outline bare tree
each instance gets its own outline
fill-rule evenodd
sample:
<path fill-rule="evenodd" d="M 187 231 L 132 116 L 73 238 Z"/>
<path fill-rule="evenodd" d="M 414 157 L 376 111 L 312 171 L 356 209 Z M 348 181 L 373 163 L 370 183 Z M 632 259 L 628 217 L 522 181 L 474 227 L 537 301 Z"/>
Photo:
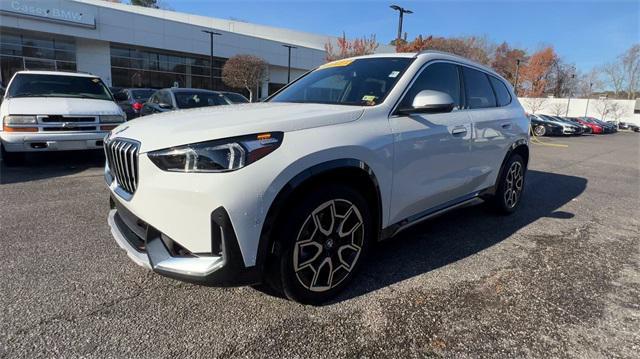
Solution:
<path fill-rule="evenodd" d="M 237 55 L 227 60 L 223 68 L 222 73 L 223 82 L 227 85 L 234 88 L 241 88 L 246 89 L 249 93 L 249 100 L 253 102 L 253 94 L 266 75 L 267 63 L 262 58 L 250 55 Z"/>
<path fill-rule="evenodd" d="M 579 80 L 577 86 L 577 92 L 578 96 L 583 98 L 590 97 L 591 93 L 596 92 L 600 90 L 604 87 L 599 69 L 593 68 L 592 70 L 586 73 L 580 75 Z"/>
<path fill-rule="evenodd" d="M 556 116 L 563 116 L 566 114 L 567 110 L 567 105 L 559 102 L 557 102 L 552 105 L 551 104 L 550 111 L 551 113 Z"/>
<path fill-rule="evenodd" d="M 598 99 L 595 103 L 595 109 L 597 114 L 599 115 L 600 119 L 604 121 L 607 115 L 610 113 L 611 109 L 612 101 L 609 99 L 605 97 L 605 98 Z"/>
<path fill-rule="evenodd" d="M 626 81 L 627 99 L 634 99 L 636 93 L 639 89 L 640 81 L 640 44 L 635 44 L 630 48 L 621 56 L 621 60 L 624 74 Z"/>
<path fill-rule="evenodd" d="M 535 113 L 541 110 L 544 109 L 548 101 L 548 99 L 543 97 L 536 97 L 532 98 L 527 98 L 523 99 L 523 101 L 526 106 L 531 114 L 537 114 Z"/>
<path fill-rule="evenodd" d="M 618 96 L 624 89 L 624 83 L 625 78 L 623 68 L 621 61 L 613 61 L 615 62 L 608 63 L 601 67 L 601 71 L 605 78 L 608 85 L 612 86 L 616 99 Z"/>
<path fill-rule="evenodd" d="M 625 115 L 625 108 L 618 102 L 612 102 L 610 106 L 609 107 L 609 113 L 616 122 L 619 122 L 621 118 Z"/>

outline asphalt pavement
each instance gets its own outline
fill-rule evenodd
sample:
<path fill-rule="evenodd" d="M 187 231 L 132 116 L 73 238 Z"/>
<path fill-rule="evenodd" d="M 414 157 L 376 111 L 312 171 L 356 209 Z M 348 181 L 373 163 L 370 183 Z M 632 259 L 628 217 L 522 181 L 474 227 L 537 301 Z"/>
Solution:
<path fill-rule="evenodd" d="M 640 133 L 622 132 L 610 135 L 542 139 L 545 143 L 568 144 L 567 148 L 533 144 L 523 204 L 516 214 L 506 217 L 496 216 L 482 205 L 460 209 L 416 226 L 393 239 L 377 246 L 351 287 L 333 302 L 317 307 L 300 305 L 250 287 L 220 289 L 197 286 L 161 277 L 133 264 L 111 237 L 106 222 L 109 196 L 102 177 L 102 153 L 64 153 L 30 156 L 22 167 L 0 167 L 0 357 L 21 358 L 45 357 L 144 358 L 205 357 L 333 358 L 444 357 L 620 357 L 638 357 L 640 345 Z"/>

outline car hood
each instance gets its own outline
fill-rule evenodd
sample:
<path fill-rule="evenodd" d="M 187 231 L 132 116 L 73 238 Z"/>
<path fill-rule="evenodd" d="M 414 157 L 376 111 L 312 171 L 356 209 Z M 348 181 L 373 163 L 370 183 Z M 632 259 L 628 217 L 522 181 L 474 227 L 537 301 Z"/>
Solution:
<path fill-rule="evenodd" d="M 357 120 L 364 111 L 363 107 L 339 105 L 284 103 L 253 103 L 247 104 L 208 107 L 168 112 L 139 118 L 123 124 L 113 130 L 111 137 L 119 137 L 132 139 L 141 142 L 140 153 L 180 145 L 236 136 L 272 131 L 279 131 L 286 132 L 344 123 Z"/>
<path fill-rule="evenodd" d="M 120 114 L 121 110 L 115 102 L 107 100 L 86 99 L 80 98 L 45 97 L 20 97 L 4 99 L 8 114 L 35 115 L 107 115 Z"/>

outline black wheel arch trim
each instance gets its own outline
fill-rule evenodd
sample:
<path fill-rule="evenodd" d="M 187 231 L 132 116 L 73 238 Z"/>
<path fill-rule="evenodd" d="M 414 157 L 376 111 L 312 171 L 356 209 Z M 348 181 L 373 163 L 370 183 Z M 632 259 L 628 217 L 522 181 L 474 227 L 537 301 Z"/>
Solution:
<path fill-rule="evenodd" d="M 261 271 L 265 268 L 266 260 L 270 254 L 277 252 L 278 248 L 275 248 L 276 242 L 271 241 L 269 237 L 272 227 L 279 214 L 284 209 L 284 205 L 290 197 L 293 192 L 308 181 L 320 175 L 328 173 L 335 170 L 346 169 L 358 169 L 364 171 L 368 176 L 375 188 L 375 192 L 377 204 L 377 213 L 375 213 L 378 227 L 380 227 L 382 222 L 382 210 L 383 210 L 379 183 L 371 167 L 361 160 L 350 158 L 336 159 L 317 164 L 301 172 L 288 181 L 280 190 L 271 204 L 268 211 L 261 230 L 256 260 L 256 267 Z"/>
<path fill-rule="evenodd" d="M 490 190 L 483 193 L 481 197 L 484 198 L 495 195 L 495 191 L 497 190 L 500 179 L 505 169 L 507 162 L 517 148 L 521 147 L 525 147 L 527 149 L 527 153 L 529 153 L 529 148 L 528 144 L 529 142 L 526 138 L 522 138 L 512 143 L 507 152 L 501 164 L 500 169 L 496 178 L 496 181 L 494 185 Z M 525 171 L 528 167 L 529 160 L 525 159 Z"/>

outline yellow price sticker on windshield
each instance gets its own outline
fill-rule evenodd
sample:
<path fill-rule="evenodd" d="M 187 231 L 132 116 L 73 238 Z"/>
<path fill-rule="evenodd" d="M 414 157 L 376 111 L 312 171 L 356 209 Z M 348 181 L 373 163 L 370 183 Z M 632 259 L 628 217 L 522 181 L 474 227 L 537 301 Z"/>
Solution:
<path fill-rule="evenodd" d="M 319 69 L 322 69 L 334 67 L 342 67 L 350 65 L 354 60 L 355 59 L 346 59 L 342 60 L 339 60 L 331 62 L 328 63 L 320 66 Z"/>

